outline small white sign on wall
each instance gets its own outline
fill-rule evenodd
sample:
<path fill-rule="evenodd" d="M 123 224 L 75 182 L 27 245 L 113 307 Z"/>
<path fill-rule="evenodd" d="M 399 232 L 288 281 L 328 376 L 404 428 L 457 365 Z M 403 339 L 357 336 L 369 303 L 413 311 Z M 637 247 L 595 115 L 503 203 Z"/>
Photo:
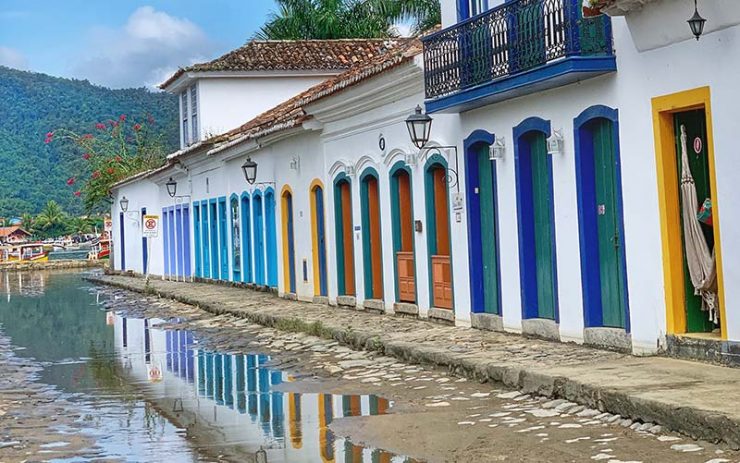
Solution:
<path fill-rule="evenodd" d="M 158 237 L 159 225 L 159 219 L 160 219 L 158 215 L 144 215 L 143 219 L 143 223 L 142 236 L 148 238 L 154 238 Z"/>

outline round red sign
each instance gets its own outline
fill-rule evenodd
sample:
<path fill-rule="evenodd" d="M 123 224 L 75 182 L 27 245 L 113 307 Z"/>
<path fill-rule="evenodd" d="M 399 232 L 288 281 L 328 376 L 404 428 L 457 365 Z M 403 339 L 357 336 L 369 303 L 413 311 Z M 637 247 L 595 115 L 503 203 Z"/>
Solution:
<path fill-rule="evenodd" d="M 146 228 L 149 229 L 155 229 L 156 227 L 156 220 L 152 219 L 148 219 L 145 223 Z"/>

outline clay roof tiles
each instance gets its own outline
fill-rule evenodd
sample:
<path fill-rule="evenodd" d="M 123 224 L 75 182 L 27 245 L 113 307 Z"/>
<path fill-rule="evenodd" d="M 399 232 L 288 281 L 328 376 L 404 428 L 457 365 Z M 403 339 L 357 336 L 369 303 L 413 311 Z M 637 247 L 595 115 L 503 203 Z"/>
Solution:
<path fill-rule="evenodd" d="M 337 40 L 263 41 L 253 40 L 243 46 L 209 62 L 196 64 L 179 69 L 166 81 L 160 85 L 162 89 L 166 88 L 186 72 L 226 72 L 269 71 L 316 71 L 339 72 L 382 55 L 400 42 L 404 42 L 410 39 L 341 39 Z"/>

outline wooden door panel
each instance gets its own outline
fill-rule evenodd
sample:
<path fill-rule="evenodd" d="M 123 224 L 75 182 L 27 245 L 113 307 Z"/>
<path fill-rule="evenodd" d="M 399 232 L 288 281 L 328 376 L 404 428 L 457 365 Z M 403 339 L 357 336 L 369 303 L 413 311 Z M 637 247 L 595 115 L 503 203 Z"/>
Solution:
<path fill-rule="evenodd" d="M 399 301 L 414 303 L 416 299 L 416 295 L 414 263 L 414 256 L 413 252 L 397 252 L 397 262 L 399 297 Z"/>
<path fill-rule="evenodd" d="M 450 256 L 446 255 L 434 255 L 432 258 L 432 269 L 433 301 L 434 306 L 440 308 L 453 309 L 452 286 L 452 274 L 451 269 Z"/>

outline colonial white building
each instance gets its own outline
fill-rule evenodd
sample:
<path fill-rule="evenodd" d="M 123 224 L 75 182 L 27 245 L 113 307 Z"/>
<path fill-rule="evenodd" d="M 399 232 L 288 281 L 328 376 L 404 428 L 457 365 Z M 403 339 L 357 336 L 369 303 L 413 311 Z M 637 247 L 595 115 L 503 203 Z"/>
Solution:
<path fill-rule="evenodd" d="M 680 353 L 686 341 L 702 343 L 720 360 L 740 342 L 740 307 L 731 294 L 738 278 L 731 264 L 740 254 L 728 237 L 738 233 L 740 217 L 730 206 L 733 182 L 740 172 L 729 141 L 740 123 L 730 115 L 739 97 L 733 82 L 740 7 L 730 0 L 699 1 L 700 13 L 709 20 L 698 42 L 685 21 L 694 13 L 693 1 L 607 0 L 599 3 L 605 14 L 586 15 L 578 0 L 443 0 L 443 28 L 418 41 L 368 42 L 379 48 L 342 73 L 330 66 L 309 83 L 304 69 L 282 88 L 293 97 L 276 91 L 272 106 L 250 97 L 249 85 L 279 81 L 241 70 L 228 75 L 199 66 L 177 73 L 164 87 L 177 93 L 197 82 L 197 107 L 222 107 L 217 116 L 199 115 L 196 142 L 171 156 L 168 166 L 118 184 L 113 212 L 123 233 L 116 246 L 116 268 L 143 272 L 144 247 L 139 228 L 142 208 L 168 215 L 167 232 L 151 242 L 150 273 L 175 278 L 221 279 L 274 287 L 288 297 L 451 321 L 458 325 L 523 333 L 649 354 L 665 349 Z M 419 103 L 433 119 L 430 134 L 413 144 L 404 122 Z M 692 175 L 702 222 L 682 209 L 686 171 Z M 687 264 L 699 262 L 709 275 L 697 297 Z M 235 87 L 227 102 L 216 89 L 211 101 L 205 83 L 222 79 Z M 119 200 L 125 195 L 135 207 L 122 214 Z M 255 168 L 257 177 L 247 184 L 242 167 Z M 681 132 L 686 140 L 686 168 L 682 168 Z M 226 134 L 205 139 L 204 126 Z M 166 191 L 169 180 L 178 185 L 173 199 Z M 693 224 L 693 238 L 686 241 L 684 224 Z M 704 250 L 689 260 L 686 248 Z"/>

